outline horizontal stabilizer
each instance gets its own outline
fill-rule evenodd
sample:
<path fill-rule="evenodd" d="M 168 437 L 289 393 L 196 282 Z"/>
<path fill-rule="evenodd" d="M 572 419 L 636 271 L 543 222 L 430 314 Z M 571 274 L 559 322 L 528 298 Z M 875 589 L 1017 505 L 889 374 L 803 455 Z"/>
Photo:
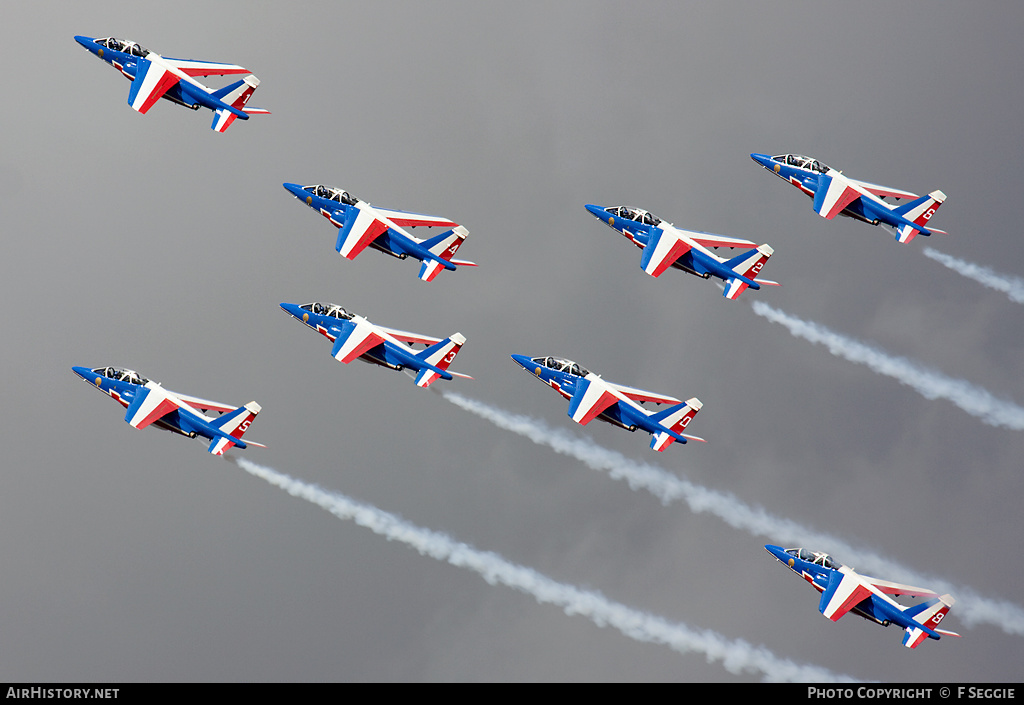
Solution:
<path fill-rule="evenodd" d="M 421 263 L 420 271 L 418 276 L 422 280 L 428 282 L 432 281 L 445 267 L 440 262 L 433 260 L 424 259 Z"/>
<path fill-rule="evenodd" d="M 907 627 L 902 641 L 903 645 L 909 648 L 915 648 L 927 638 L 927 634 L 924 630 L 917 627 Z"/>

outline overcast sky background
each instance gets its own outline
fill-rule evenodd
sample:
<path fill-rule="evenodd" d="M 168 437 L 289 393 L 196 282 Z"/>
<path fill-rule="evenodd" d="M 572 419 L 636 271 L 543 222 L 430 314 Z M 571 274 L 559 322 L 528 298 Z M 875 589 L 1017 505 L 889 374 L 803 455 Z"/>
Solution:
<path fill-rule="evenodd" d="M 280 312 L 279 302 L 333 301 L 384 325 L 441 337 L 459 330 L 469 339 L 453 368 L 477 379 L 436 385 L 548 424 L 958 585 L 1020 606 L 1024 434 L 992 426 L 800 339 L 751 311 L 756 300 L 1024 403 L 1024 307 L 922 256 L 926 245 L 1014 276 L 1024 272 L 1019 224 L 1024 10 L 1018 3 L 318 2 L 185 2 L 170 9 L 132 2 L 24 4 L 7 8 L 0 193 L 3 230 L 4 491 L 0 495 L 0 681 L 758 680 L 703 657 L 636 641 L 373 534 L 269 485 L 179 436 L 125 425 L 122 410 L 80 382 L 70 366 L 126 365 L 178 392 L 264 408 L 248 435 L 270 447 L 240 451 L 247 459 L 355 498 L 632 607 L 856 678 L 914 682 L 1018 680 L 1021 639 L 989 624 L 966 625 L 954 607 L 944 625 L 964 635 L 905 650 L 900 633 L 849 616 L 834 625 L 816 612 L 818 594 L 763 551 L 777 537 L 753 535 L 654 497 L 471 415 L 394 371 L 331 360 L 329 344 Z M 416 265 L 368 251 L 351 263 L 334 253 L 335 229 L 281 188 L 284 181 L 334 184 L 378 205 L 446 216 L 471 232 L 459 255 L 481 264 L 421 283 Z M 128 81 L 74 43 L 73 35 L 128 37 L 166 56 L 239 63 L 261 78 L 251 104 L 273 111 L 214 134 L 211 115 L 162 102 L 143 117 L 128 108 Z M 674 270 L 655 280 L 639 269 L 639 250 L 584 211 L 585 203 L 634 204 L 680 226 L 770 243 L 775 252 L 763 275 L 784 283 L 727 302 L 716 285 Z M 710 440 L 653 452 L 647 435 L 571 423 L 563 400 L 517 368 L 510 353 L 565 355 L 614 382 L 705 402 L 689 430 Z M 933 223 L 951 234 L 900 245 L 883 228 L 815 215 L 810 200 L 751 161 L 749 152 L 809 154 L 856 178 L 923 193 L 940 188 L 949 196 Z"/>

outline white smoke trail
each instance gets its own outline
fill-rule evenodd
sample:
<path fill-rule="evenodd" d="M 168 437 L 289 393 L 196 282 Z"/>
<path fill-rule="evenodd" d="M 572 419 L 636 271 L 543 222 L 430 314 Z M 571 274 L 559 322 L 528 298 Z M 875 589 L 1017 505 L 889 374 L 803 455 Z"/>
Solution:
<path fill-rule="evenodd" d="M 840 675 L 816 666 L 799 664 L 776 656 L 762 646 L 754 646 L 742 640 L 731 640 L 710 630 L 696 630 L 609 600 L 598 593 L 557 582 L 532 569 L 512 563 L 495 553 L 479 550 L 441 533 L 419 527 L 373 506 L 295 479 L 238 457 L 235 462 L 245 471 L 330 512 L 341 519 L 350 520 L 390 540 L 397 540 L 432 558 L 474 571 L 492 585 L 501 584 L 531 595 L 540 602 L 559 606 L 569 615 L 584 615 L 600 627 L 611 626 L 627 636 L 641 642 L 663 644 L 681 653 L 702 652 L 709 662 L 719 661 L 733 674 L 760 673 L 769 681 L 829 682 L 854 680 L 850 676 Z"/>
<path fill-rule="evenodd" d="M 1024 304 L 1024 279 L 1000 274 L 989 268 L 944 254 L 926 246 L 922 251 L 924 255 L 942 264 L 952 270 L 989 288 L 1006 294 L 1010 300 L 1020 304 Z"/>
<path fill-rule="evenodd" d="M 1010 634 L 1024 636 L 1024 608 L 1005 601 L 982 597 L 970 588 L 958 587 L 938 578 L 914 572 L 903 565 L 869 550 L 859 549 L 840 538 L 819 532 L 788 519 L 774 516 L 762 508 L 746 504 L 733 494 L 700 486 L 647 463 L 636 461 L 560 429 L 552 429 L 540 420 L 516 414 L 447 391 L 442 394 L 448 401 L 504 429 L 512 431 L 534 442 L 576 459 L 593 469 L 608 473 L 614 479 L 625 480 L 634 491 L 644 489 L 666 504 L 683 501 L 694 513 L 709 513 L 723 520 L 730 526 L 787 546 L 798 546 L 827 551 L 843 562 L 867 573 L 877 573 L 877 577 L 922 585 L 941 593 L 951 593 L 957 598 L 956 609 L 958 618 L 970 626 L 985 623 L 997 625 Z"/>
<path fill-rule="evenodd" d="M 761 302 L 754 302 L 752 306 L 755 313 L 787 328 L 793 336 L 824 345 L 834 356 L 865 365 L 877 373 L 891 377 L 916 391 L 927 399 L 945 399 L 989 425 L 1017 430 L 1024 429 L 1024 408 L 1011 401 L 997 398 L 986 390 L 963 380 L 952 378 L 940 372 L 925 367 L 906 358 L 893 356 L 881 350 L 831 331 L 823 326 L 794 317 Z"/>

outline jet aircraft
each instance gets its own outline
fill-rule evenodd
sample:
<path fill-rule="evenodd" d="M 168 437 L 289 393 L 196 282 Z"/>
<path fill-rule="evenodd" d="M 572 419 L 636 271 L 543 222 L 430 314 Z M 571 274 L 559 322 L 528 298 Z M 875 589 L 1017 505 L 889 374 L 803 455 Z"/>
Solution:
<path fill-rule="evenodd" d="M 335 304 L 313 302 L 301 305 L 281 302 L 280 307 L 288 314 L 324 336 L 333 343 L 331 355 L 346 364 L 356 359 L 400 371 L 406 368 L 416 373 L 415 382 L 419 387 L 427 387 L 438 379 L 450 380 L 456 377 L 473 379 L 467 375 L 447 370 L 467 339 L 458 332 L 445 339 L 441 339 L 375 325 L 366 319 Z M 418 352 L 412 349 L 411 344 L 424 344 L 426 348 Z"/>
<path fill-rule="evenodd" d="M 918 234 L 947 233 L 927 226 L 931 218 L 947 197 L 943 192 L 937 190 L 920 197 L 910 192 L 852 179 L 813 158 L 794 154 L 770 155 L 751 153 L 751 158 L 813 199 L 813 209 L 822 217 L 831 220 L 838 214 L 874 225 L 884 224 L 895 229 L 896 240 L 902 243 L 911 242 Z M 910 201 L 901 205 L 887 202 L 885 198 Z"/>
<path fill-rule="evenodd" d="M 338 188 L 324 185 L 303 186 L 293 183 L 283 183 L 284 187 L 297 198 L 324 216 L 339 229 L 336 245 L 337 252 L 351 261 L 368 246 L 399 259 L 405 259 L 410 256 L 421 261 L 419 279 L 431 282 L 442 269 L 455 271 L 458 266 L 478 266 L 470 261 L 453 259 L 468 234 L 467 229 L 450 220 L 440 217 L 375 207 Z M 452 228 L 426 240 L 419 240 L 403 228 L 416 226 Z"/>
<path fill-rule="evenodd" d="M 644 210 L 626 206 L 602 206 L 589 204 L 585 207 L 590 213 L 627 238 L 643 250 L 640 263 L 643 271 L 657 278 L 670 266 L 706 279 L 713 275 L 725 281 L 724 297 L 734 300 L 747 288 L 759 289 L 762 284 L 778 286 L 778 282 L 756 278 L 774 250 L 766 244 L 758 246 L 751 241 L 696 231 L 680 229 Z M 720 247 L 756 251 L 743 253 L 727 261 L 709 250 Z"/>
<path fill-rule="evenodd" d="M 577 423 L 585 425 L 595 418 L 630 431 L 641 429 L 653 435 L 650 448 L 662 452 L 674 441 L 685 443 L 689 440 L 703 441 L 705 439 L 682 433 L 703 405 L 698 398 L 692 398 L 684 402 L 673 397 L 615 384 L 606 381 L 570 360 L 550 356 L 534 357 L 512 354 L 514 361 L 569 400 L 568 415 Z M 649 411 L 642 406 L 646 402 L 672 405 L 661 411 Z"/>
<path fill-rule="evenodd" d="M 226 404 L 190 396 L 166 390 L 158 383 L 142 377 L 135 371 L 110 366 L 93 368 L 74 366 L 72 371 L 85 381 L 117 401 L 127 409 L 125 419 L 132 427 L 141 429 L 151 425 L 192 438 L 199 436 L 211 440 L 207 450 L 212 454 L 221 455 L 233 446 L 246 449 L 247 445 L 266 447 L 253 441 L 243 441 L 242 437 L 262 408 L 254 401 L 237 408 Z M 215 411 L 223 414 L 217 418 L 209 418 L 202 411 Z"/>
<path fill-rule="evenodd" d="M 884 626 L 895 624 L 904 629 L 903 645 L 915 649 L 926 637 L 937 640 L 944 636 L 961 636 L 957 633 L 937 628 L 956 600 L 948 594 L 940 596 L 931 590 L 878 579 L 859 574 L 852 569 L 835 561 L 827 554 L 800 548 L 785 549 L 775 545 L 765 545 L 766 549 L 777 559 L 799 575 L 821 593 L 819 611 L 834 622 L 850 611 L 868 620 Z M 903 595 L 930 598 L 913 606 L 903 606 L 890 597 Z"/>
<path fill-rule="evenodd" d="M 246 106 L 260 81 L 245 68 L 237 65 L 163 57 L 144 48 L 135 42 L 112 37 L 94 38 L 79 35 L 74 38 L 83 47 L 118 70 L 131 81 L 128 102 L 133 109 L 144 114 L 161 98 L 195 110 L 204 107 L 214 111 L 212 130 L 223 132 L 238 118 L 245 120 L 252 114 L 268 114 L 268 110 Z M 195 76 L 225 75 L 250 74 L 239 80 L 218 90 L 210 89 L 195 80 Z"/>

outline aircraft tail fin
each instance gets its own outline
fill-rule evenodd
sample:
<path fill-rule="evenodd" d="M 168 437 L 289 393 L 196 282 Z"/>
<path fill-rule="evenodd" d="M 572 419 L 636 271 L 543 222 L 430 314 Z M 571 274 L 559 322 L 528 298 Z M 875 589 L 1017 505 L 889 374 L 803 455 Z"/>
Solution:
<path fill-rule="evenodd" d="M 456 265 L 477 266 L 472 262 L 453 259 L 454 254 L 458 251 L 468 234 L 468 230 L 460 225 L 452 229 L 426 240 L 422 244 L 430 253 L 440 260 Z M 432 281 L 443 268 L 455 268 L 446 266 L 436 259 L 424 259 L 422 263 L 419 278 L 425 281 Z"/>
<path fill-rule="evenodd" d="M 253 75 L 249 75 L 244 78 L 212 93 L 212 95 L 231 107 L 241 111 L 247 115 L 254 114 L 269 114 L 269 111 L 261 108 L 246 107 L 247 102 L 259 84 L 259 80 Z M 233 123 L 238 115 L 224 108 L 216 109 L 212 125 L 212 129 L 218 132 L 223 132 Z"/>
<path fill-rule="evenodd" d="M 704 441 L 704 439 L 694 436 L 690 436 L 682 433 L 692 419 L 702 408 L 702 402 L 694 397 L 682 403 L 651 415 L 651 419 L 676 434 L 683 436 L 688 439 Z M 652 435 L 651 448 L 661 452 L 677 439 L 669 433 L 662 431 Z"/>
<path fill-rule="evenodd" d="M 929 235 L 933 232 L 947 234 L 943 231 L 926 227 L 930 219 L 946 199 L 946 195 L 938 190 L 895 208 L 894 212 L 920 227 L 916 229 L 907 224 L 900 225 L 897 229 L 896 239 L 901 243 L 908 243 L 919 234 Z"/>
<path fill-rule="evenodd" d="M 241 442 L 242 437 L 249 427 L 252 421 L 261 410 L 260 405 L 253 401 L 215 419 L 209 423 L 225 435 L 213 438 L 208 449 L 211 454 L 221 455 L 227 450 L 237 444 L 241 447 L 252 445 L 263 447 L 260 443 L 251 442 Z M 236 439 L 234 442 L 230 438 Z"/>
<path fill-rule="evenodd" d="M 926 601 L 920 604 L 905 610 L 905 614 L 911 617 L 922 626 L 941 635 L 959 637 L 959 634 L 951 631 L 937 629 L 939 625 L 955 602 L 954 598 L 948 594 L 943 595 Z M 918 627 L 910 626 L 905 629 L 903 641 L 904 646 L 915 649 L 926 637 L 939 638 Z"/>
<path fill-rule="evenodd" d="M 416 377 L 416 384 L 420 387 L 427 387 L 442 376 L 437 370 L 441 370 L 450 375 L 468 378 L 468 376 L 450 372 L 447 369 L 467 340 L 461 333 L 456 333 L 451 336 L 421 351 L 417 356 L 436 369 L 424 368 L 420 370 Z"/>
<path fill-rule="evenodd" d="M 755 280 L 764 265 L 775 251 L 769 246 L 763 243 L 753 251 L 744 253 L 724 263 L 724 265 L 740 276 L 727 278 L 724 295 L 727 299 L 734 300 L 749 287 L 749 283 L 743 279 Z M 757 280 L 759 284 L 778 285 L 778 283 L 770 280 Z"/>

